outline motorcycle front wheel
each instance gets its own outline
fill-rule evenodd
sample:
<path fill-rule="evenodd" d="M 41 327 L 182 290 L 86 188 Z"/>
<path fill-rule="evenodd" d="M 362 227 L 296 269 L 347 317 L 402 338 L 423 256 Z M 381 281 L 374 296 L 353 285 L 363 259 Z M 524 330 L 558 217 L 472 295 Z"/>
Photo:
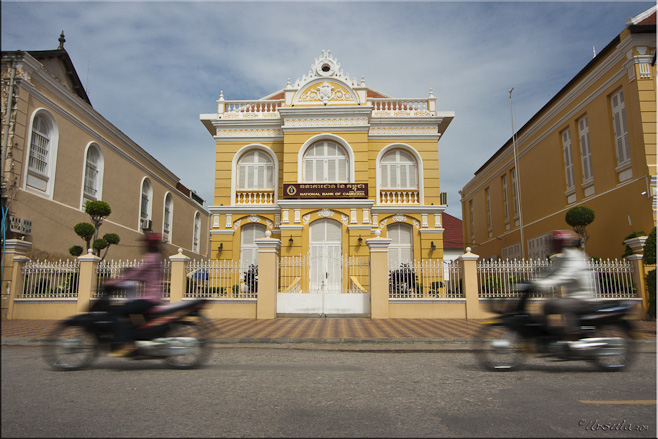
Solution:
<path fill-rule="evenodd" d="M 210 350 L 207 339 L 207 321 L 201 317 L 192 321 L 180 322 L 173 324 L 173 329 L 167 335 L 167 337 L 188 337 L 196 340 L 189 352 L 181 355 L 174 355 L 165 358 L 165 363 L 171 367 L 178 369 L 190 369 L 198 367 L 204 364 L 208 359 L 210 355 Z"/>
<path fill-rule="evenodd" d="M 54 369 L 59 370 L 78 370 L 89 366 L 97 356 L 99 347 L 98 342 L 95 336 L 79 326 L 67 326 L 63 325 L 58 327 L 50 334 L 43 347 L 43 352 L 44 358 L 47 364 Z"/>
<path fill-rule="evenodd" d="M 520 336 L 515 332 L 510 330 L 502 325 L 498 326 L 493 325 L 483 327 L 479 332 L 475 341 L 475 356 L 480 365 L 486 369 L 497 371 L 510 371 L 515 369 L 523 363 L 525 355 L 522 349 Z"/>
<path fill-rule="evenodd" d="M 598 348 L 596 354 L 592 360 L 599 369 L 606 371 L 621 371 L 630 365 L 634 357 L 634 340 L 631 335 L 630 328 L 620 325 L 608 325 L 596 329 L 594 333 L 589 337 L 597 338 L 601 338 L 606 341 L 604 346 Z"/>

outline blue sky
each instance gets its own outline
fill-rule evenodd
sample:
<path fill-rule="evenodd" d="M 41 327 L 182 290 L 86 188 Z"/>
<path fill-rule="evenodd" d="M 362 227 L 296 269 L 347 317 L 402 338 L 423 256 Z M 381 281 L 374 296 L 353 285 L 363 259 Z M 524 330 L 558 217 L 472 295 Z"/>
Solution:
<path fill-rule="evenodd" d="M 397 98 L 425 98 L 433 88 L 439 111 L 455 111 L 455 118 L 439 143 L 441 190 L 449 193 L 448 213 L 462 218 L 458 191 L 472 178 L 475 171 L 512 136 L 509 91 L 513 87 L 514 123 L 517 131 L 575 75 L 623 29 L 627 20 L 654 6 L 656 2 L 441 2 L 307 2 L 240 2 L 206 1 L 195 2 L 125 1 L 103 2 L 36 2 L 2 1 L 1 50 L 55 50 L 62 29 L 66 37 L 65 45 L 95 109 L 178 176 L 184 184 L 213 205 L 214 141 L 198 119 L 200 114 L 213 113 L 221 90 L 227 100 L 258 99 L 284 88 L 289 77 L 292 81 L 304 75 L 327 48 L 351 77 L 364 77 L 368 86 Z"/>

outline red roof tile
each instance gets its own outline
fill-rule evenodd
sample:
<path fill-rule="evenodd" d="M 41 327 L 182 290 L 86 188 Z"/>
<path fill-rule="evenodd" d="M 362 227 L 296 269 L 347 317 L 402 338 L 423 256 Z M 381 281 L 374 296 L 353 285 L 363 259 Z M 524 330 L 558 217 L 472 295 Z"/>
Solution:
<path fill-rule="evenodd" d="M 444 249 L 464 249 L 462 225 L 462 220 L 444 212 L 442 215 L 442 221 L 444 230 L 443 237 L 443 243 Z"/>

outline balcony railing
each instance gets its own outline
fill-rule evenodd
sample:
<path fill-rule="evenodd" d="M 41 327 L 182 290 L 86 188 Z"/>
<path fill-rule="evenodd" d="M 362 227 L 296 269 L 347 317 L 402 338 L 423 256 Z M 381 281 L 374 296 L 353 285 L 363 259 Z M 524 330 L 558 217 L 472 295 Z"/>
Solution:
<path fill-rule="evenodd" d="M 269 118 L 279 118 L 279 114 L 278 110 L 283 104 L 284 100 L 256 100 L 234 101 L 219 101 L 218 113 L 222 119 L 246 119 Z"/>
<path fill-rule="evenodd" d="M 419 194 L 419 190 L 380 190 L 379 204 L 420 204 Z"/>
<path fill-rule="evenodd" d="M 373 106 L 372 115 L 374 117 L 388 117 L 411 116 L 432 116 L 428 99 L 402 99 L 374 98 L 370 100 Z"/>
<path fill-rule="evenodd" d="M 236 191 L 236 205 L 270 205 L 274 204 L 274 191 L 260 190 L 254 190 L 252 191 Z"/>

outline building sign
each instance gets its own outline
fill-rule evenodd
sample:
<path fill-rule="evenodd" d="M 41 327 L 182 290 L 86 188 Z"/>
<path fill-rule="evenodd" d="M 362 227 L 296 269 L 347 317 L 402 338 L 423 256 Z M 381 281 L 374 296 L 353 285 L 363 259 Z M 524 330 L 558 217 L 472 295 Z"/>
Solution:
<path fill-rule="evenodd" d="M 323 198 L 368 198 L 368 183 L 311 183 L 309 184 L 283 184 L 284 198 L 306 199 Z"/>

